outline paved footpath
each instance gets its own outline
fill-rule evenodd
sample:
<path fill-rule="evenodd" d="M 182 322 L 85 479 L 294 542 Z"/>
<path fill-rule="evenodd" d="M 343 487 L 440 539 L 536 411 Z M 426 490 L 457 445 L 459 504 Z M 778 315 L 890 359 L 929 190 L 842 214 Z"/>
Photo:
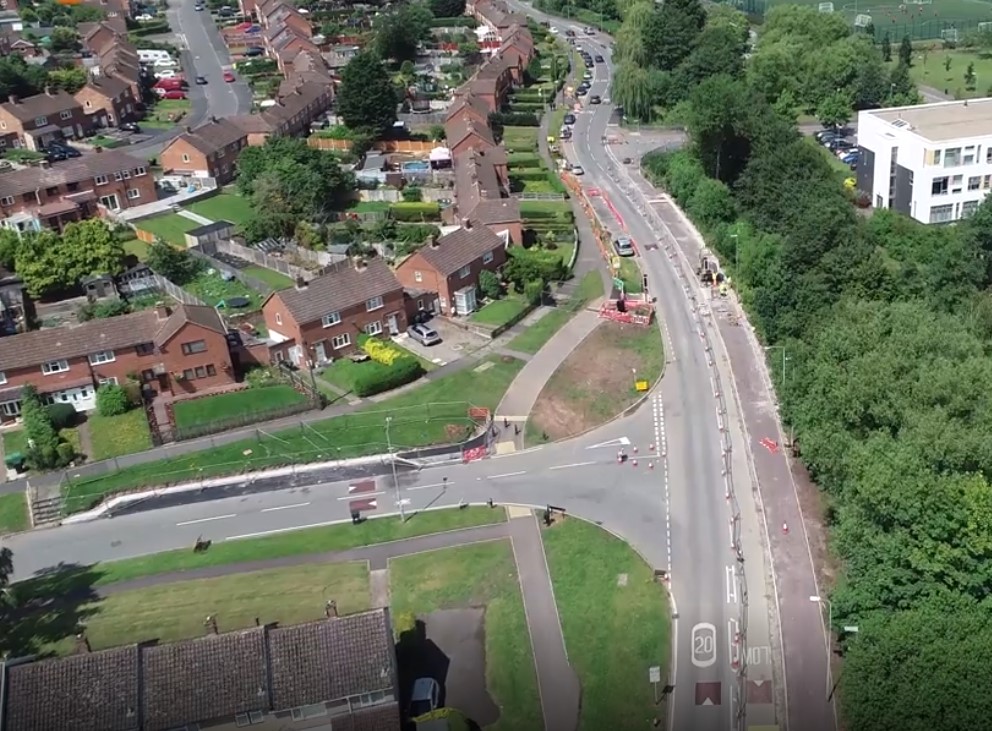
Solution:
<path fill-rule="evenodd" d="M 388 596 L 388 590 L 376 591 L 377 578 L 386 581 L 389 561 L 404 556 L 485 542 L 509 539 L 512 545 L 532 648 L 546 731 L 577 731 L 580 695 L 579 680 L 569 664 L 541 534 L 541 529 L 534 512 L 524 508 L 508 508 L 507 522 L 439 533 L 341 551 L 283 557 L 192 569 L 143 577 L 98 588 L 97 594 L 104 597 L 123 592 L 190 580 L 215 578 L 243 573 L 305 565 L 359 561 L 368 561 L 374 606 L 388 603 L 376 601 L 376 595 Z"/>

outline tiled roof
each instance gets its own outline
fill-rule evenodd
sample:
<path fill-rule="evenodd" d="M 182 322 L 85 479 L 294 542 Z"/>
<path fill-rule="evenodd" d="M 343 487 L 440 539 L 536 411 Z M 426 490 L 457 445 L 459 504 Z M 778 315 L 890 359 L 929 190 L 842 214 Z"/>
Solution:
<path fill-rule="evenodd" d="M 9 101 L 0 106 L 14 117 L 22 121 L 32 121 L 38 117 L 56 115 L 63 111 L 81 107 L 73 96 L 62 90 L 54 90 L 18 100 L 16 103 Z"/>
<path fill-rule="evenodd" d="M 276 125 L 262 114 L 248 113 L 230 117 L 226 120 L 239 127 L 245 134 L 259 134 L 270 133 L 274 130 Z"/>
<path fill-rule="evenodd" d="M 495 55 L 488 61 L 481 66 L 478 71 L 477 79 L 481 80 L 486 79 L 497 79 L 510 69 L 510 64 L 508 60 L 501 55 Z"/>
<path fill-rule="evenodd" d="M 491 200 L 482 200 L 470 211 L 463 216 L 474 223 L 486 225 L 519 222 L 521 218 L 519 202 L 515 197 Z"/>
<path fill-rule="evenodd" d="M 460 214 L 467 215 L 476 207 L 481 200 L 499 200 L 502 195 L 502 186 L 495 165 L 506 162 L 506 153 L 499 148 L 492 148 L 488 151 L 473 149 L 466 153 L 457 156 L 454 161 L 456 205 Z"/>
<path fill-rule="evenodd" d="M 315 82 L 307 82 L 298 85 L 291 94 L 285 95 L 281 98 L 280 103 L 265 110 L 262 115 L 269 119 L 284 121 L 290 120 L 324 95 L 327 87 Z"/>
<path fill-rule="evenodd" d="M 4 346 L 0 351 L 0 372 L 35 366 L 54 359 L 73 359 L 106 350 L 115 350 L 133 347 L 141 343 L 154 342 L 161 346 L 177 333 L 182 326 L 189 322 L 223 333 L 226 329 L 219 314 L 211 306 L 176 306 L 169 318 L 162 321 L 153 309 L 109 318 L 92 320 L 76 326 L 38 330 L 9 336 L 3 340 Z"/>
<path fill-rule="evenodd" d="M 16 171 L 0 174 L 0 197 L 7 196 L 15 197 L 38 189 L 58 186 L 90 179 L 98 175 L 111 175 L 119 171 L 128 170 L 132 171 L 139 167 L 147 167 L 146 161 L 116 150 L 105 150 L 97 154 L 87 155 L 44 168 L 31 167 Z"/>
<path fill-rule="evenodd" d="M 485 102 L 472 93 L 468 92 L 457 97 L 453 103 L 448 109 L 446 116 L 446 122 L 457 117 L 464 118 L 474 118 L 484 124 L 488 123 L 490 111 Z"/>
<path fill-rule="evenodd" d="M 349 259 L 329 266 L 324 274 L 310 281 L 306 287 L 301 289 L 289 288 L 276 292 L 272 296 L 280 299 L 300 326 L 315 321 L 333 312 L 342 312 L 352 307 L 361 305 L 373 297 L 387 295 L 403 289 L 387 264 L 378 257 L 369 260 L 363 270 L 359 271 Z"/>
<path fill-rule="evenodd" d="M 313 704 L 322 700 L 337 699 L 391 688 L 393 683 L 393 658 L 392 635 L 387 610 L 376 610 L 329 621 L 320 621 L 270 630 L 269 654 L 272 680 L 271 689 L 273 708 L 289 708 Z"/>
<path fill-rule="evenodd" d="M 503 246 L 502 239 L 485 226 L 474 226 L 470 229 L 461 228 L 439 239 L 436 246 L 429 245 L 421 248 L 418 252 L 427 263 L 441 275 L 446 277 L 457 272 L 464 267 L 481 258 L 485 254 L 496 250 Z"/>
<path fill-rule="evenodd" d="M 114 77 L 103 76 L 91 79 L 85 87 L 96 93 L 110 99 L 116 99 L 129 90 L 130 86 L 124 81 Z"/>
<path fill-rule="evenodd" d="M 196 128 L 188 130 L 176 139 L 186 141 L 202 153 L 210 155 L 244 138 L 246 133 L 237 125 L 226 119 L 219 119 L 213 118 Z"/>
<path fill-rule="evenodd" d="M 486 124 L 478 123 L 473 120 L 462 117 L 454 117 L 445 123 L 445 135 L 448 148 L 455 148 L 468 137 L 474 134 L 487 147 L 495 147 L 496 143 L 491 130 Z"/>
<path fill-rule="evenodd" d="M 111 650 L 9 666 L 7 672 L 5 731 L 133 731 L 138 727 L 139 677 L 139 651 L 136 645 Z"/>

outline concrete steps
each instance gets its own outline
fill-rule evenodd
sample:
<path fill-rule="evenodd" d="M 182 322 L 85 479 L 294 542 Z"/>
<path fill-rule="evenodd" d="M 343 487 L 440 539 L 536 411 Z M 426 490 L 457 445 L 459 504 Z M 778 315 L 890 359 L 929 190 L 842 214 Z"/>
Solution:
<path fill-rule="evenodd" d="M 35 499 L 30 504 L 30 511 L 32 523 L 35 527 L 56 523 L 60 521 L 62 517 L 62 501 L 60 496 Z"/>

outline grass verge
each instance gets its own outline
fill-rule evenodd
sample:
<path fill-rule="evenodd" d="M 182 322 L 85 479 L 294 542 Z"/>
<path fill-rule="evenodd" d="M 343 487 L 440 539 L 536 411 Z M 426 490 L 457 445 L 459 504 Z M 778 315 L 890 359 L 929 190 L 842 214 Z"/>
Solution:
<path fill-rule="evenodd" d="M 511 340 L 507 347 L 511 350 L 529 354 L 537 353 L 574 315 L 591 301 L 603 295 L 602 278 L 597 270 L 586 274 L 580 282 L 572 299 L 565 305 L 556 308 Z"/>
<path fill-rule="evenodd" d="M 6 534 L 25 530 L 30 527 L 26 497 L 23 491 L 8 494 L 0 495 L 0 534 Z"/>
<path fill-rule="evenodd" d="M 665 588 L 653 580 L 652 570 L 627 544 L 599 528 L 579 520 L 567 520 L 543 531 L 544 545 L 569 659 L 577 674 L 583 689 L 579 731 L 592 731 L 605 728 L 649 728 L 658 721 L 665 722 L 665 707 L 654 703 L 653 690 L 647 679 L 648 667 L 661 666 L 663 682 L 668 679 L 671 633 L 671 615 Z"/>
<path fill-rule="evenodd" d="M 181 430 L 217 422 L 231 422 L 236 420 L 269 413 L 285 407 L 301 403 L 306 399 L 289 385 L 275 385 L 179 401 L 174 404 L 175 425 Z"/>
<path fill-rule="evenodd" d="M 185 248 L 185 233 L 202 225 L 197 222 L 174 213 L 150 217 L 136 222 L 135 226 L 139 229 L 152 234 L 175 246 Z"/>
<path fill-rule="evenodd" d="M 397 616 L 404 611 L 422 616 L 439 609 L 485 605 L 485 648 L 487 688 L 501 709 L 501 718 L 490 729 L 524 731 L 541 729 L 543 724 L 535 670 L 526 619 L 511 546 L 508 540 L 446 549 L 394 559 L 390 563 L 392 612 Z"/>

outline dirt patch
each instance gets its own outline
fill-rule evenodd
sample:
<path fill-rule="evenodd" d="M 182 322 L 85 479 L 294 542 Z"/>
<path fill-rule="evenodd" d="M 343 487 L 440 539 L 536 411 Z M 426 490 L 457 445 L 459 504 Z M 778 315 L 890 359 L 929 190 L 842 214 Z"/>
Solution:
<path fill-rule="evenodd" d="M 536 401 L 527 425 L 527 441 L 532 444 L 561 439 L 579 434 L 614 418 L 643 395 L 635 389 L 635 380 L 644 379 L 651 385 L 660 377 L 664 361 L 663 349 L 660 332 L 654 324 L 648 327 L 604 321 L 598 325 L 566 359 L 547 383 Z"/>

